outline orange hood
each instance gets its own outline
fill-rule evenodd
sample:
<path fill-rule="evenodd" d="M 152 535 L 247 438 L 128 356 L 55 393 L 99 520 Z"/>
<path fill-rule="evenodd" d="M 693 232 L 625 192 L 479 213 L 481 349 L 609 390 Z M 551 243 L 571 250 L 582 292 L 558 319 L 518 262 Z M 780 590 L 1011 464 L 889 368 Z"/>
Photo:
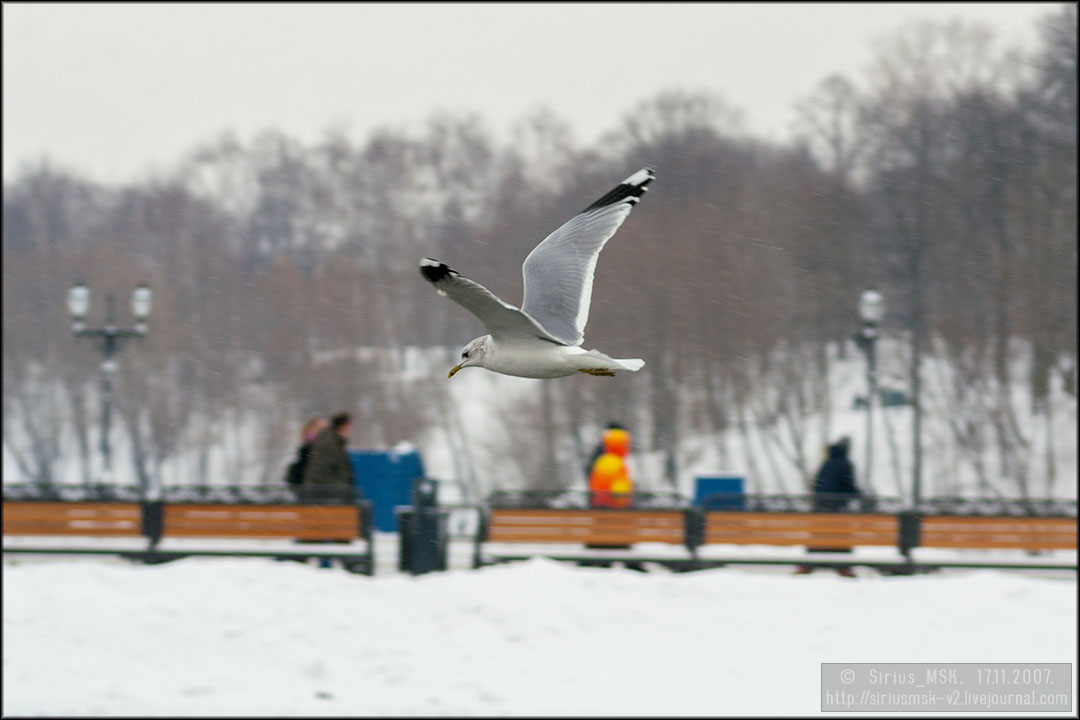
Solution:
<path fill-rule="evenodd" d="M 605 452 L 614 454 L 625 458 L 629 451 L 630 437 L 627 431 L 619 429 L 610 429 L 605 432 L 603 436 L 603 443 Z"/>

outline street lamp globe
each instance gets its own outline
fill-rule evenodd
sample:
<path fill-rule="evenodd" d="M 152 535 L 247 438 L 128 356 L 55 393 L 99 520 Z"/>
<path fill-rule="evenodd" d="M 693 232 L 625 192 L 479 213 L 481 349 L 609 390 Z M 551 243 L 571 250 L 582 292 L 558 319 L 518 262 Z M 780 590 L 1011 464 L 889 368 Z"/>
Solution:
<path fill-rule="evenodd" d="M 77 321 L 82 320 L 88 312 L 90 300 L 90 291 L 88 287 L 81 283 L 77 283 L 69 289 L 67 300 L 69 310 L 73 318 Z"/>
<path fill-rule="evenodd" d="M 141 284 L 133 290 L 131 301 L 132 312 L 135 318 L 140 321 L 145 321 L 148 317 L 150 313 L 152 304 L 152 291 L 147 285 Z"/>
<path fill-rule="evenodd" d="M 878 324 L 884 315 L 884 302 L 881 294 L 874 290 L 868 290 L 862 293 L 859 304 L 859 312 L 864 322 L 874 325 Z"/>

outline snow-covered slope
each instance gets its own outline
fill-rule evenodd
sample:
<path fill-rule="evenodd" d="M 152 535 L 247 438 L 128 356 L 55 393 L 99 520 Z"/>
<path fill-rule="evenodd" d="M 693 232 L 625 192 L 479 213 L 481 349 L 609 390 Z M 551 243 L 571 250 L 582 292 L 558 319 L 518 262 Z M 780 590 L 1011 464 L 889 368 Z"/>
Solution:
<path fill-rule="evenodd" d="M 860 354 L 850 351 L 845 359 L 834 358 L 828 382 L 831 401 L 828 413 L 814 412 L 798 419 L 798 433 L 784 420 L 749 426 L 745 434 L 733 427 L 722 433 L 698 433 L 685 421 L 679 431 L 677 490 L 690 495 L 697 477 L 722 474 L 744 477 L 748 492 L 802 493 L 822 458 L 824 444 L 847 434 L 852 439 L 851 452 L 860 484 L 883 496 L 910 497 L 914 457 L 911 406 L 874 408 L 872 466 L 866 477 L 866 411 L 854 408 L 853 398 L 866 392 L 865 365 Z M 450 402 L 428 403 L 434 416 L 429 429 L 393 441 L 414 444 L 422 453 L 428 475 L 439 479 L 465 481 L 482 494 L 494 488 L 523 486 L 527 480 L 515 463 L 506 461 L 508 451 L 541 443 L 540 419 L 521 425 L 521 407 L 538 406 L 541 384 L 546 381 L 509 377 L 474 369 L 445 380 L 446 356 L 441 348 L 410 348 L 400 378 L 430 398 L 431 383 L 444 383 Z M 957 386 L 946 363 L 930 357 L 924 362 L 924 398 L 922 495 L 1019 496 L 1016 470 L 1003 470 L 990 413 L 969 409 L 984 446 L 981 452 L 972 454 L 957 441 L 950 423 L 958 412 L 951 394 Z M 1016 423 L 1024 444 L 1017 467 L 1027 476 L 1032 497 L 1077 498 L 1077 399 L 1064 392 L 1056 375 L 1051 387 L 1050 414 L 1032 412 L 1021 360 L 1017 361 L 1012 399 Z M 254 413 L 233 412 L 211 435 L 222 439 L 207 455 L 210 483 L 258 483 L 270 442 L 260 434 Z M 645 431 L 630 424 L 634 439 L 630 463 L 638 490 L 671 490 L 663 476 L 663 457 L 643 451 Z M 183 447 L 160 466 L 160 482 L 181 485 L 199 476 L 199 454 Z M 884 339 L 879 351 L 883 386 L 905 388 L 903 346 Z M 117 422 L 113 426 L 113 450 L 116 482 L 135 484 L 129 439 Z M 76 442 L 68 426 L 61 435 L 62 462 L 57 466 L 63 483 L 81 483 Z M 9 445 L 26 442 L 15 431 L 4 436 L 3 482 L 24 482 Z M 584 486 L 583 458 L 564 458 L 565 484 Z M 280 476 L 294 451 L 292 437 L 281 438 L 280 457 L 271 459 L 272 477 Z M 599 441 L 601 426 L 584 428 L 586 448 Z M 982 481 L 976 473 L 976 458 L 985 471 Z M 519 425 L 510 430 L 507 418 L 518 418 Z M 802 468 L 790 460 L 802 454 Z M 652 372 L 648 364 L 640 375 Z"/>

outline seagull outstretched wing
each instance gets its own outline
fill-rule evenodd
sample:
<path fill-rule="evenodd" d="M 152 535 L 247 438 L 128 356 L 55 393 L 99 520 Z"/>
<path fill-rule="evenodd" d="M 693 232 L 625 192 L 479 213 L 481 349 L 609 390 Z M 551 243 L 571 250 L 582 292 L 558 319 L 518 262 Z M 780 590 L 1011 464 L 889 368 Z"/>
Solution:
<path fill-rule="evenodd" d="M 565 223 L 534 248 L 523 264 L 524 298 L 521 309 L 551 335 L 570 345 L 578 345 L 582 342 L 590 308 L 594 271 L 600 251 L 625 220 L 656 175 L 647 167 L 631 175 L 594 203 Z"/>
<path fill-rule="evenodd" d="M 511 343 L 516 340 L 539 339 L 559 345 L 567 344 L 549 333 L 527 313 L 503 301 L 482 285 L 463 276 L 443 263 L 429 258 L 423 258 L 419 268 L 423 277 L 435 286 L 437 290 L 462 306 L 478 317 L 496 342 Z"/>

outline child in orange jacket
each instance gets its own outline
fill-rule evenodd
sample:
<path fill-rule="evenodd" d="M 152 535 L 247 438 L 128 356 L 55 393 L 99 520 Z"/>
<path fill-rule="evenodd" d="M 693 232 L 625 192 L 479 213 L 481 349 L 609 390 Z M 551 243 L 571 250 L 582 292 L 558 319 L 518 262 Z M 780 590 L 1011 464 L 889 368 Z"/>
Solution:
<path fill-rule="evenodd" d="M 622 429 L 609 429 L 603 435 L 604 452 L 594 463 L 589 481 L 593 507 L 626 507 L 630 505 L 633 486 L 625 460 L 629 450 L 629 433 Z"/>

